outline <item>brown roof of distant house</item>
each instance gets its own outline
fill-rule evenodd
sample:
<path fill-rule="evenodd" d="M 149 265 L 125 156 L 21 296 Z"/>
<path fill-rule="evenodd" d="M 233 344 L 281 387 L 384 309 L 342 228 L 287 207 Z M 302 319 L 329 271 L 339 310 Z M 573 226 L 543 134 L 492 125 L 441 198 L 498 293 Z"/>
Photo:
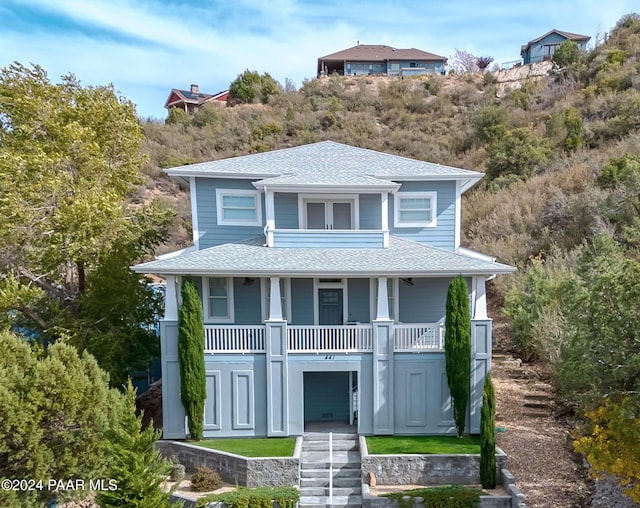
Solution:
<path fill-rule="evenodd" d="M 446 57 L 441 56 L 414 48 L 403 49 L 399 49 L 384 45 L 359 45 L 324 56 L 320 57 L 319 60 L 339 60 L 364 61 L 410 60 L 447 61 Z"/>
<path fill-rule="evenodd" d="M 530 46 L 540 41 L 553 33 L 556 33 L 570 40 L 577 41 L 589 41 L 591 37 L 589 36 L 553 29 L 541 36 L 528 42 L 527 44 L 522 46 L 521 52 L 525 52 Z"/>

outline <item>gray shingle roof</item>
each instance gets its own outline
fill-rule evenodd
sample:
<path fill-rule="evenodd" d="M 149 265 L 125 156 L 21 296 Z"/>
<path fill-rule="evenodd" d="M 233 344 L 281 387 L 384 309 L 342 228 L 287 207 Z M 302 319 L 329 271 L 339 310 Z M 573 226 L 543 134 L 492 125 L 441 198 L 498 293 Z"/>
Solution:
<path fill-rule="evenodd" d="M 383 45 L 373 45 L 359 44 L 359 45 L 320 57 L 319 60 L 339 60 L 362 61 L 412 60 L 421 61 L 441 61 L 445 62 L 447 58 L 442 56 L 414 48 L 401 49 Z"/>
<path fill-rule="evenodd" d="M 392 180 L 413 179 L 453 180 L 458 179 L 479 180 L 483 175 L 477 172 L 417 160 L 367 149 L 359 148 L 330 141 L 316 143 L 262 153 L 206 162 L 173 168 L 166 170 L 169 175 L 179 177 L 199 176 L 206 177 L 242 177 L 260 180 L 265 179 L 264 184 L 279 185 L 357 185 L 368 186 L 393 185 Z"/>
<path fill-rule="evenodd" d="M 432 247 L 390 236 L 389 248 L 264 248 L 264 236 L 243 241 L 217 246 L 163 260 L 158 260 L 140 264 L 132 267 L 136 272 L 164 274 L 216 274 L 223 275 L 342 276 L 435 276 L 510 273 L 516 270 L 510 266 Z"/>

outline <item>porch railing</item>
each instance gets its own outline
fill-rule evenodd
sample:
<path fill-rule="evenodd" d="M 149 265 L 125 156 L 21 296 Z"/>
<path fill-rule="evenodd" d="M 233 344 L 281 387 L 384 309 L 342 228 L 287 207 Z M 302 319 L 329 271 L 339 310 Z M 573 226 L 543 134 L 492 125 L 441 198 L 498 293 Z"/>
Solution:
<path fill-rule="evenodd" d="M 230 353 L 235 352 L 246 353 L 265 352 L 265 326 L 261 325 L 230 325 L 226 326 L 212 325 L 205 325 L 205 353 L 223 352 Z"/>
<path fill-rule="evenodd" d="M 444 350 L 444 323 L 434 323 L 432 324 L 396 324 L 394 327 L 394 351 L 405 352 L 438 351 Z"/>
<path fill-rule="evenodd" d="M 300 326 L 294 325 L 288 326 L 288 351 L 292 353 L 323 352 L 369 352 L 373 349 L 371 325 L 360 324 L 337 326 L 330 325 L 308 326 Z"/>
<path fill-rule="evenodd" d="M 373 332 L 371 324 L 356 324 L 352 325 L 287 325 L 287 349 L 289 353 L 330 353 L 373 352 Z M 265 353 L 265 325 L 205 325 L 205 353 Z M 393 350 L 397 352 L 435 352 L 444 350 L 444 323 L 419 324 L 394 324 Z"/>

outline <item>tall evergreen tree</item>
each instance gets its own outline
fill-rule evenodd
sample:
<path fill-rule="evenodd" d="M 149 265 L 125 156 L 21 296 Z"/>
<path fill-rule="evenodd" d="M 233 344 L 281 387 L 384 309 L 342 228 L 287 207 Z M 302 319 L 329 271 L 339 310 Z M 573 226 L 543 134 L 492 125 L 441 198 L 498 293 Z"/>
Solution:
<path fill-rule="evenodd" d="M 445 354 L 447 381 L 453 402 L 453 411 L 458 437 L 464 435 L 467 408 L 470 394 L 471 358 L 471 332 L 469 302 L 467 285 L 463 277 L 459 276 L 451 281 L 447 295 L 445 325 Z"/>
<path fill-rule="evenodd" d="M 186 280 L 181 287 L 182 303 L 179 310 L 178 321 L 178 348 L 181 383 L 181 400 L 188 418 L 188 423 L 190 438 L 196 440 L 202 439 L 204 406 L 206 395 L 206 386 L 204 356 L 204 349 L 205 343 L 202 304 L 196 288 L 193 282 Z"/>
<path fill-rule="evenodd" d="M 136 393 L 129 378 L 124 400 L 118 409 L 120 414 L 117 422 L 108 434 L 109 442 L 108 450 L 110 459 L 108 469 L 108 477 L 117 481 L 117 486 L 106 485 L 105 489 L 98 492 L 96 500 L 102 507 L 115 507 L 126 506 L 140 508 L 170 508 L 169 500 L 170 494 L 163 489 L 162 485 L 170 471 L 169 463 L 154 446 L 161 433 L 150 426 L 142 431 L 142 416 L 136 416 Z"/>
<path fill-rule="evenodd" d="M 492 489 L 496 487 L 496 462 L 495 453 L 496 449 L 495 432 L 495 417 L 496 407 L 494 389 L 490 371 L 486 376 L 483 389 L 483 403 L 481 411 L 481 422 L 480 426 L 481 436 L 480 479 L 483 488 Z"/>

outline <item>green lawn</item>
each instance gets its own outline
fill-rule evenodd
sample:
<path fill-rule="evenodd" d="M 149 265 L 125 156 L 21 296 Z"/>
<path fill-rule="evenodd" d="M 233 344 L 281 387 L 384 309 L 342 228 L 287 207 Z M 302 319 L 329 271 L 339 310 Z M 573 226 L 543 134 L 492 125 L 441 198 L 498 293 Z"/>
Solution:
<path fill-rule="evenodd" d="M 209 439 L 188 443 L 194 445 L 227 452 L 248 457 L 291 457 L 293 454 L 296 438 L 235 438 L 233 439 Z"/>
<path fill-rule="evenodd" d="M 454 436 L 367 436 L 366 441 L 369 454 L 480 454 L 480 436 L 465 436 L 461 438 Z"/>

